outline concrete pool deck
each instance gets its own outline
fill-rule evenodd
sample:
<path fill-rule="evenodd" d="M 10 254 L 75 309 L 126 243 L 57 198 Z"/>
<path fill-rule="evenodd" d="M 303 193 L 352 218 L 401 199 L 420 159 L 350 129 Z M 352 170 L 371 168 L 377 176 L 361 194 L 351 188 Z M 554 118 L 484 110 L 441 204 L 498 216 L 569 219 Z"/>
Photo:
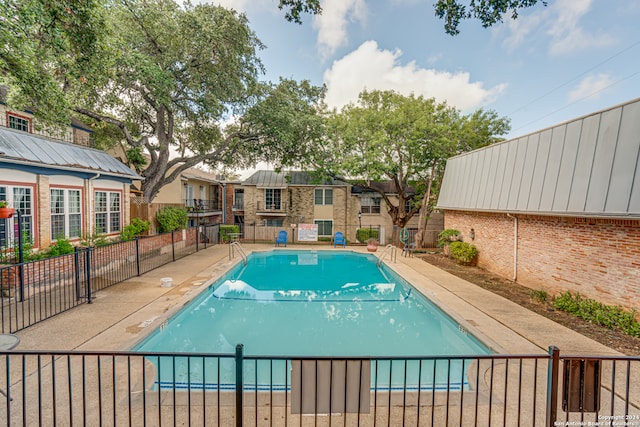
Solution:
<path fill-rule="evenodd" d="M 92 304 L 85 304 L 17 333 L 21 341 L 16 350 L 63 351 L 125 351 L 141 340 L 192 299 L 210 283 L 222 275 L 238 262 L 239 257 L 229 261 L 229 245 L 216 245 L 142 275 L 96 293 Z M 402 258 L 399 250 L 396 262 L 389 262 L 388 253 L 385 257 L 386 263 L 457 320 L 461 327 L 472 333 L 500 354 L 546 354 L 550 345 L 557 345 L 563 354 L 598 355 L 605 356 L 620 355 L 620 353 L 503 298 L 435 267 L 417 258 Z M 308 246 L 297 244 L 286 248 L 295 250 L 306 249 L 344 251 L 345 249 L 325 246 Z M 246 251 L 274 249 L 270 244 L 242 244 Z M 172 277 L 173 287 L 161 287 L 161 278 Z M 353 246 L 345 250 L 366 253 L 366 248 Z M 383 253 L 381 247 L 376 256 Z"/>

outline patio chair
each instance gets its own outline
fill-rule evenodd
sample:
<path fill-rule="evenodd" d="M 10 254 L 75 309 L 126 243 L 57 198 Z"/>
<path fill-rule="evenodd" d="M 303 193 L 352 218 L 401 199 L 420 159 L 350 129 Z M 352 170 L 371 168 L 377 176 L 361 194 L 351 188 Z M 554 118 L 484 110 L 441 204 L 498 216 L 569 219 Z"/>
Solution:
<path fill-rule="evenodd" d="M 402 251 L 402 255 L 406 257 L 407 256 L 412 257 L 415 249 L 416 248 L 416 244 L 412 242 L 413 243 L 405 243 L 403 248 Z"/>
<path fill-rule="evenodd" d="M 282 243 L 286 248 L 287 244 L 287 232 L 284 230 L 280 230 L 275 240 L 275 244 L 276 248 L 280 244 Z"/>
<path fill-rule="evenodd" d="M 333 239 L 334 244 L 334 248 L 338 245 L 342 245 L 345 249 L 346 247 L 346 240 L 343 233 L 341 232 L 336 232 Z"/>

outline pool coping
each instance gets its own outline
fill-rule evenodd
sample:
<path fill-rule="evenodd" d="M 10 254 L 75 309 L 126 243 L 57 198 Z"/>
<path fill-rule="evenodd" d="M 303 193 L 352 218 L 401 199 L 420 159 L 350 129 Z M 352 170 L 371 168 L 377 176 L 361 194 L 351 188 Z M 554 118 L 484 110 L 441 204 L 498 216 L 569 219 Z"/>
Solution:
<path fill-rule="evenodd" d="M 20 350 L 76 350 L 127 351 L 141 341 L 219 278 L 237 264 L 241 259 L 229 260 L 229 245 L 216 245 L 140 276 L 98 292 L 92 304 L 86 304 L 17 333 L 21 340 Z M 534 313 L 508 300 L 441 270 L 417 258 L 400 256 L 400 250 L 394 263 L 387 254 L 383 262 L 444 311 L 464 328 L 499 354 L 546 354 L 550 345 L 556 345 L 566 354 L 615 355 L 619 353 L 578 333 Z M 365 247 L 334 248 L 330 247 L 298 244 L 278 250 L 315 250 L 367 252 Z M 243 244 L 247 253 L 276 249 L 270 244 Z M 174 286 L 167 288 L 160 286 L 161 278 L 172 277 Z M 373 254 L 380 257 L 382 252 Z"/>

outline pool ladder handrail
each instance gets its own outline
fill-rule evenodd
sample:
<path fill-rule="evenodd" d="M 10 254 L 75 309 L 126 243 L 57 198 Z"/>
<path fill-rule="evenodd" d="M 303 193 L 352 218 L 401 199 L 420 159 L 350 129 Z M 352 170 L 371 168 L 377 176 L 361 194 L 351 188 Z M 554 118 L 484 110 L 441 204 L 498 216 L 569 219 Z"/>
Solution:
<path fill-rule="evenodd" d="M 397 249 L 394 245 L 390 244 L 387 244 L 382 253 L 378 258 L 377 262 L 376 263 L 379 268 L 382 263 L 383 259 L 384 258 L 386 254 L 390 253 L 390 260 L 395 263 L 397 258 Z"/>
<path fill-rule="evenodd" d="M 245 267 L 248 263 L 248 259 L 246 254 L 239 241 L 235 241 L 235 242 L 230 243 L 229 247 L 230 251 L 229 258 L 232 259 L 235 257 L 235 249 L 237 248 L 238 252 L 241 254 Z"/>

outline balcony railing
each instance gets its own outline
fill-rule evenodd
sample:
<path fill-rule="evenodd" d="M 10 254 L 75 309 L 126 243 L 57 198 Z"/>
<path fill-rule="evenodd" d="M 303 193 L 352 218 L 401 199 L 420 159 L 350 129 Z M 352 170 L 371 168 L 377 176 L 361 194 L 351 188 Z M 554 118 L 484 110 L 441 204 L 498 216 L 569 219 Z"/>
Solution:
<path fill-rule="evenodd" d="M 222 201 L 220 200 L 189 199 L 185 200 L 185 205 L 190 213 L 206 213 L 222 211 Z"/>
<path fill-rule="evenodd" d="M 278 202 L 266 203 L 258 200 L 256 207 L 257 213 L 262 214 L 286 214 L 287 208 L 287 204 L 284 202 Z"/>

